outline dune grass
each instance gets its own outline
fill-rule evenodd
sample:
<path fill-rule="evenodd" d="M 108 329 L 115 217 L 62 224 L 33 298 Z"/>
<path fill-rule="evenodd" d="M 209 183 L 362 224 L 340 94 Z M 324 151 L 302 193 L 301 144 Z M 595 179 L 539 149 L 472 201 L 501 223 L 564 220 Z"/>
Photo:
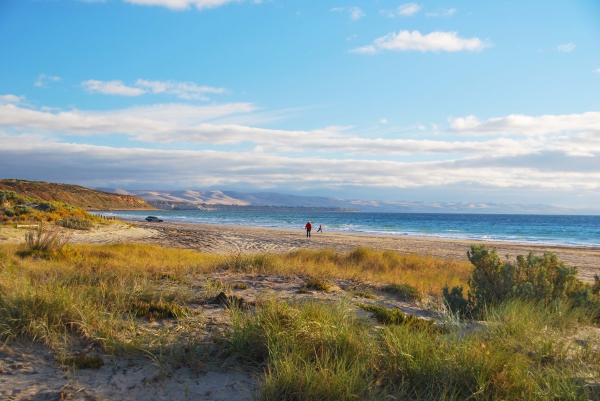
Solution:
<path fill-rule="evenodd" d="M 0 338 L 9 339 L 26 336 L 52 344 L 58 343 L 68 333 L 75 333 L 86 340 L 98 342 L 107 350 L 129 349 L 137 336 L 135 316 L 141 313 L 146 317 L 186 315 L 184 304 L 194 296 L 187 277 L 224 269 L 252 273 L 305 274 L 310 285 L 326 282 L 325 277 L 337 277 L 371 279 L 391 284 L 402 282 L 438 294 L 444 285 L 455 283 L 463 284 L 470 268 L 463 263 L 413 255 L 403 255 L 360 248 L 344 255 L 330 250 L 314 251 L 297 251 L 282 255 L 268 254 L 225 256 L 209 255 L 181 249 L 166 249 L 155 245 L 133 244 L 114 244 L 110 245 L 86 245 L 68 246 L 45 256 L 36 254 L 31 257 L 22 257 L 23 245 L 5 245 L 0 248 Z M 207 296 L 231 289 L 231 284 L 206 281 Z M 425 282 L 418 281 L 421 276 Z"/>
<path fill-rule="evenodd" d="M 359 247 L 347 253 L 341 253 L 331 249 L 315 250 L 296 250 L 282 255 L 274 254 L 234 255 L 226 257 L 218 263 L 218 268 L 232 270 L 238 272 L 251 272 L 265 274 L 283 274 L 306 275 L 319 278 L 333 277 L 390 284 L 389 291 L 405 294 L 410 299 L 421 298 L 420 292 L 435 295 L 441 295 L 444 286 L 465 286 L 474 267 L 467 261 L 458 261 L 414 254 L 400 254 L 389 251 L 380 251 Z M 405 285 L 415 288 L 418 292 L 406 292 L 400 285 Z"/>
<path fill-rule="evenodd" d="M 597 377 L 600 364 L 598 353 L 589 345 L 580 346 L 569 339 L 569 334 L 579 325 L 588 321 L 585 313 L 562 307 L 552 310 L 517 301 L 508 302 L 489 312 L 489 323 L 471 335 L 437 334 L 427 325 L 393 324 L 376 331 L 372 325 L 349 312 L 345 303 L 329 304 L 316 302 L 288 303 L 272 300 L 255 312 L 237 312 L 233 317 L 232 328 L 226 344 L 232 357 L 246 364 L 251 363 L 265 368 L 265 381 L 257 400 L 379 400 L 383 399 L 422 400 L 517 400 L 539 400 L 558 399 L 581 400 L 593 398 L 594 394 L 582 385 L 582 378 Z"/>
<path fill-rule="evenodd" d="M 598 338 L 582 339 L 575 332 L 592 321 L 589 312 L 559 302 L 545 307 L 518 300 L 507 301 L 485 312 L 486 322 L 470 333 L 462 333 L 465 323 L 456 331 L 432 329 L 432 325 L 384 308 L 368 308 L 371 317 L 359 317 L 350 301 L 296 303 L 267 300 L 248 310 L 231 309 L 231 326 L 213 340 L 202 335 L 203 315 L 191 311 L 188 303 L 200 295 L 207 297 L 233 288 L 234 284 L 208 280 L 203 274 L 222 270 L 244 273 L 303 275 L 314 284 L 336 277 L 370 280 L 403 297 L 414 299 L 422 292 L 439 296 L 444 285 L 465 285 L 472 269 L 470 264 L 414 255 L 402 255 L 359 248 L 346 254 L 328 250 L 291 252 L 283 255 L 267 254 L 219 256 L 143 244 L 75 245 L 45 257 L 17 255 L 23 246 L 0 246 L 0 340 L 7 341 L 23 337 L 43 341 L 59 353 L 59 360 L 74 361 L 69 353 L 69 341 L 73 338 L 98 345 L 104 353 L 145 355 L 165 373 L 182 365 L 198 370 L 203 368 L 211 341 L 216 341 L 230 360 L 264 371 L 262 386 L 256 397 L 261 400 L 376 400 L 384 399 L 431 400 L 561 399 L 578 400 L 599 398 L 584 383 L 597 381 L 600 371 Z M 152 319 L 168 318 L 160 326 L 151 326 Z M 202 291 L 192 287 L 192 281 L 202 283 Z"/>

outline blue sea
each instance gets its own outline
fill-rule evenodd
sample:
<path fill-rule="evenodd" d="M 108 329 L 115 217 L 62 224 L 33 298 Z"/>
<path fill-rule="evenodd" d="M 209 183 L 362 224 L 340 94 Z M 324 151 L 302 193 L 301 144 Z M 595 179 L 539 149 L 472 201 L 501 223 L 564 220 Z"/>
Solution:
<path fill-rule="evenodd" d="M 545 244 L 579 246 L 600 246 L 600 216 L 558 215 L 517 215 L 398 213 L 360 213 L 329 211 L 271 210 L 249 211 L 242 210 L 212 211 L 187 210 L 183 211 L 131 211 L 105 212 L 101 214 L 130 219 L 143 219 L 149 214 L 156 216 L 168 222 L 177 222 L 290 229 L 302 230 L 308 219 L 313 223 L 314 231 L 322 224 L 324 232 L 340 232 L 415 237 L 519 242 L 533 244 Z"/>

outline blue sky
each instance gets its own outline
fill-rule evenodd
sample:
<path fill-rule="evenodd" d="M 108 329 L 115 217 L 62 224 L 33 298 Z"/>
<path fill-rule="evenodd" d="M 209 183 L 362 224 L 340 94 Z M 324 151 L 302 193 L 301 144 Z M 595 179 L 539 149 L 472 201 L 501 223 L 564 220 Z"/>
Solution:
<path fill-rule="evenodd" d="M 229 189 L 247 191 L 272 191 L 362 199 L 539 203 L 578 207 L 598 207 L 600 196 L 600 2 L 594 1 L 347 1 L 117 0 L 95 1 L 57 0 L 5 0 L 0 3 L 0 171 L 2 177 L 77 183 L 93 187 L 119 187 L 131 189 Z"/>

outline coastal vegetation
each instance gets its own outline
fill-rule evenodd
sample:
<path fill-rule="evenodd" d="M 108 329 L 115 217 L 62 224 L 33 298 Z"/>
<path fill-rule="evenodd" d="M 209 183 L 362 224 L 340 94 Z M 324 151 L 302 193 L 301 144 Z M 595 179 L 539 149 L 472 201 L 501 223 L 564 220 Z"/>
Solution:
<path fill-rule="evenodd" d="M 87 212 L 83 209 L 61 201 L 44 201 L 36 197 L 19 194 L 13 191 L 0 189 L 0 223 L 9 224 L 23 222 L 56 222 L 61 225 L 72 228 L 89 229 L 94 221 L 100 221 L 97 217 Z"/>
<path fill-rule="evenodd" d="M 20 197 L 26 199 L 25 203 L 36 203 L 43 202 L 68 204 L 75 208 L 87 210 L 114 210 L 147 209 L 155 209 L 138 197 L 127 195 L 114 194 L 91 189 L 76 185 L 9 179 L 0 179 L 0 191 L 7 193 L 11 192 Z M 0 197 L 0 206 L 2 206 L 2 200 Z"/>
<path fill-rule="evenodd" d="M 0 246 L 0 339 L 8 343 L 23 337 L 46 343 L 66 367 L 97 368 L 108 363 L 106 356 L 137 355 L 150 359 L 163 378 L 182 366 L 202 372 L 209 363 L 232 366 L 259 376 L 260 386 L 255 395 L 258 400 L 332 400 L 429 399 L 433 400 L 560 399 L 598 399 L 600 394 L 596 384 L 600 370 L 598 331 L 594 324 L 595 312 L 590 303 L 576 303 L 570 294 L 597 294 L 595 287 L 580 283 L 575 272 L 551 256 L 518 258 L 513 264 L 515 276 L 523 279 L 508 287 L 508 261 L 497 262 L 494 251 L 473 247 L 466 262 L 358 248 L 345 254 L 329 250 L 299 250 L 282 254 L 266 254 L 221 256 L 143 244 L 67 245 L 61 241 L 44 250 L 35 244 L 50 238 L 51 232 L 35 232 L 26 244 Z M 225 319 L 218 326 L 208 325 L 202 306 L 233 290 L 244 296 L 253 287 L 252 279 L 270 276 L 302 277 L 305 298 L 281 300 L 274 293 L 250 302 L 228 303 L 223 307 Z M 463 304 L 476 315 L 445 307 L 444 298 L 460 285 L 469 293 Z M 532 277 L 547 277 L 544 294 L 568 294 L 535 296 L 514 288 L 526 288 Z M 419 317 L 379 303 L 390 296 L 425 312 Z M 93 344 L 96 352 L 83 356 L 73 351 L 78 343 Z M 489 289 L 506 288 L 502 296 L 488 298 Z M 333 285 L 341 279 L 354 282 L 344 290 Z M 226 274 L 229 281 L 211 279 L 213 273 Z"/>

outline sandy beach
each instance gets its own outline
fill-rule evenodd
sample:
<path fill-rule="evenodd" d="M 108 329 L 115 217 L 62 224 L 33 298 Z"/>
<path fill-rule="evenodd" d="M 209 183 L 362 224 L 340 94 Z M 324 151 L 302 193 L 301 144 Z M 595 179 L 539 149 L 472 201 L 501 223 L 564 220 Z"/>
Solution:
<path fill-rule="evenodd" d="M 97 243 L 124 242 L 128 241 L 159 244 L 166 247 L 194 249 L 200 252 L 226 254 L 240 252 L 244 253 L 267 252 L 281 253 L 302 248 L 311 249 L 330 248 L 340 252 L 345 252 L 360 246 L 381 250 L 389 250 L 405 254 L 412 253 L 459 260 L 466 259 L 471 243 L 481 243 L 497 249 L 500 255 L 509 255 L 513 258 L 520 254 L 526 254 L 531 251 L 537 254 L 548 252 L 556 253 L 568 266 L 576 266 L 579 270 L 579 276 L 584 280 L 592 282 L 595 274 L 600 274 L 600 247 L 588 247 L 537 245 L 503 242 L 475 241 L 367 235 L 342 233 L 313 233 L 311 238 L 307 239 L 304 230 L 287 230 L 264 228 L 212 225 L 192 223 L 150 223 L 143 221 L 128 220 L 135 227 L 121 226 L 114 226 L 93 231 L 88 233 L 78 232 L 73 237 L 73 242 Z"/>

